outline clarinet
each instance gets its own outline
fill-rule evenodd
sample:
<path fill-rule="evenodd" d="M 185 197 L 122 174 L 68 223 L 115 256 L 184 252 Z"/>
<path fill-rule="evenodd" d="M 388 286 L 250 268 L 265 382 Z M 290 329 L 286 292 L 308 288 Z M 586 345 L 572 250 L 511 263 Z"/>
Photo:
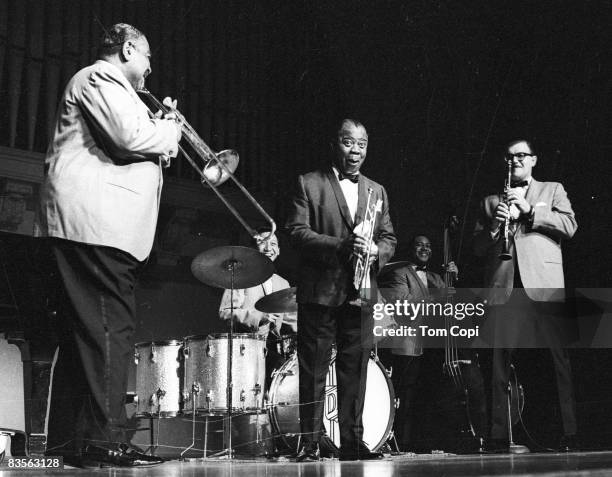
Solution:
<path fill-rule="evenodd" d="M 502 225 L 503 228 L 502 233 L 502 247 L 501 252 L 499 255 L 499 259 L 505 261 L 510 260 L 512 257 L 509 251 L 509 239 L 510 219 L 509 214 Z M 511 186 L 512 165 L 513 161 L 511 159 L 507 161 L 507 175 L 504 188 L 504 201 L 506 205 L 510 206 L 508 199 L 508 191 L 510 190 Z"/>

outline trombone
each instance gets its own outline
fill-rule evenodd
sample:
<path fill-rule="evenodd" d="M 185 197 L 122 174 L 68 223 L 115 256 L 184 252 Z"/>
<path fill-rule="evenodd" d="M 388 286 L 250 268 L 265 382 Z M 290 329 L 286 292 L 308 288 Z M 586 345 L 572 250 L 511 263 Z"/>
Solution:
<path fill-rule="evenodd" d="M 235 150 L 228 149 L 215 153 L 203 140 L 180 112 L 168 104 L 160 102 L 154 95 L 143 86 L 136 91 L 148 98 L 154 106 L 166 114 L 171 112 L 175 114 L 181 125 L 182 136 L 205 164 L 203 168 L 199 166 L 179 143 L 178 148 L 201 178 L 201 183 L 210 187 L 233 215 L 254 239 L 258 232 L 247 223 L 232 204 L 218 191 L 217 187 L 230 178 L 262 216 L 270 225 L 271 231 L 265 241 L 269 241 L 276 230 L 276 224 L 270 216 L 236 178 L 233 173 L 238 166 L 239 156 Z"/>

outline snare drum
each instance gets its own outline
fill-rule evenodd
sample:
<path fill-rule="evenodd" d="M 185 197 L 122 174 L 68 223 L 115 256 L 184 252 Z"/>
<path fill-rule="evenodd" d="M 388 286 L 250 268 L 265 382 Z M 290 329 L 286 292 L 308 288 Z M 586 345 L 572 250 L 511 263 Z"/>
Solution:
<path fill-rule="evenodd" d="M 207 336 L 187 336 L 184 343 L 185 371 L 183 393 L 185 413 L 195 412 L 213 415 L 227 413 L 227 378 L 228 334 L 215 334 Z M 254 334 L 243 333 L 233 334 L 232 349 L 232 410 L 239 412 L 257 411 L 263 409 L 263 395 L 265 379 L 265 337 Z"/>
<path fill-rule="evenodd" d="M 371 355 L 368 364 L 364 409 L 362 418 L 363 424 L 363 440 L 370 451 L 377 451 L 388 439 L 391 433 L 395 412 L 394 401 L 395 397 L 392 384 L 383 366 L 375 356 Z M 289 449 L 297 449 L 297 437 L 300 433 L 299 416 L 299 371 L 296 353 L 279 370 L 273 378 L 269 393 L 271 420 L 275 433 L 280 436 L 282 440 Z M 325 392 L 324 415 L 323 423 L 327 433 L 337 447 L 340 448 L 340 440 L 337 401 L 337 391 L 334 352 L 326 380 Z"/>
<path fill-rule="evenodd" d="M 169 341 L 147 342 L 135 344 L 136 382 L 136 395 L 135 399 L 137 406 L 136 417 L 176 417 L 181 408 L 181 392 L 182 386 L 181 379 L 183 374 L 182 345 L 182 341 L 170 340 Z"/>

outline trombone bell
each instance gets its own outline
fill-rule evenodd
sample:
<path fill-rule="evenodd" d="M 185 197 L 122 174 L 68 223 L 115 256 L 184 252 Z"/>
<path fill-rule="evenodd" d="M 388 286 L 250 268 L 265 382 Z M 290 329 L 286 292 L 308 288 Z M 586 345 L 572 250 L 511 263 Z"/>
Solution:
<path fill-rule="evenodd" d="M 211 186 L 217 186 L 228 180 L 238 167 L 239 159 L 238 153 L 234 150 L 228 149 L 219 152 L 215 154 L 217 161 L 208 161 L 203 169 L 202 174 L 209 182 L 203 182 L 204 185 Z M 220 166 L 221 162 L 225 167 Z"/>

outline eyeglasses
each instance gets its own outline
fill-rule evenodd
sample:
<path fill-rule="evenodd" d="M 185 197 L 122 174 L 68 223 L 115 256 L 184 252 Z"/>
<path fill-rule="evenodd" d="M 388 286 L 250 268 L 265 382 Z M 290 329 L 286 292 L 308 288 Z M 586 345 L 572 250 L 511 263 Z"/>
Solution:
<path fill-rule="evenodd" d="M 523 160 L 527 157 L 533 157 L 534 155 L 530 153 L 520 152 L 518 153 L 507 153 L 505 156 L 506 160 L 511 160 L 515 158 L 516 158 L 522 161 Z"/>

